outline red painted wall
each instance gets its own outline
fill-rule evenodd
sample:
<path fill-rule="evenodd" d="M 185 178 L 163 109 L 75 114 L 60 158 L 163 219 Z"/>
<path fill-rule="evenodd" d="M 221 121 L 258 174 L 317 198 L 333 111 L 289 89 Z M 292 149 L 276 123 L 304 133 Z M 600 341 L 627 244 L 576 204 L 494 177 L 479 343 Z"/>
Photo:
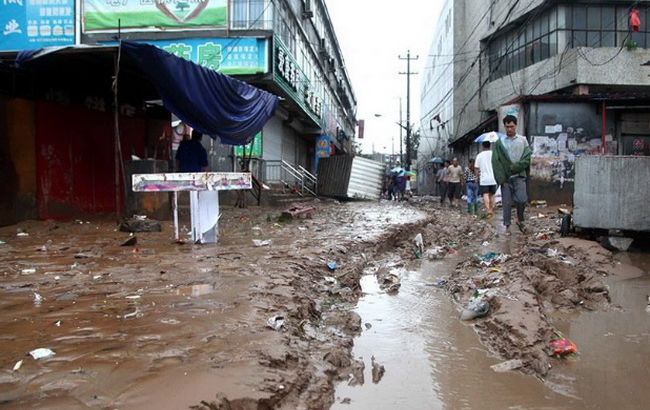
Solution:
<path fill-rule="evenodd" d="M 39 219 L 60 219 L 95 213 L 115 212 L 114 153 L 114 134 L 113 113 L 92 111 L 80 106 L 63 105 L 45 102 L 36 102 L 36 139 L 37 195 Z M 122 153 L 125 160 L 132 154 L 143 155 L 146 135 L 146 119 L 120 117 Z M 123 188 L 119 188 L 122 197 Z"/>

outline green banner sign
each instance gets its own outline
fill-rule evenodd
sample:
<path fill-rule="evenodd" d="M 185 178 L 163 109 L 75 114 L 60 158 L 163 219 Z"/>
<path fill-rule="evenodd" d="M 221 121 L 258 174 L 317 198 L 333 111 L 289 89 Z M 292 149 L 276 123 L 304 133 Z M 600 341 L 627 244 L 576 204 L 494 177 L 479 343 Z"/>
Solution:
<path fill-rule="evenodd" d="M 124 29 L 138 28 L 136 29 L 155 31 L 169 29 L 180 29 L 192 27 L 227 27 L 227 0 L 122 0 L 118 1 L 96 0 L 83 0 L 83 26 L 84 32 L 99 31 L 115 31 L 120 27 Z"/>
<path fill-rule="evenodd" d="M 235 157 L 244 157 L 244 152 L 247 157 L 262 158 L 262 132 L 256 134 L 252 142 L 244 146 L 238 145 L 240 146 L 234 146 Z M 251 152 L 251 146 L 252 148 L 252 155 Z"/>

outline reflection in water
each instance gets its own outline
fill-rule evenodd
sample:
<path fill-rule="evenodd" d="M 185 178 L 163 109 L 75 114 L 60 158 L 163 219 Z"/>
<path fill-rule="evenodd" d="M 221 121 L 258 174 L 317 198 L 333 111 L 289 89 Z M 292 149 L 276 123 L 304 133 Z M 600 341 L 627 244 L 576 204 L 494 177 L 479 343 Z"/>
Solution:
<path fill-rule="evenodd" d="M 645 309 L 645 295 L 650 293 L 650 277 L 648 273 L 649 255 L 622 255 L 625 260 L 641 267 L 642 277 L 609 283 L 612 301 L 624 308 L 582 314 L 575 317 L 554 317 L 556 326 L 579 345 L 580 355 L 575 361 L 558 361 L 546 383 L 517 372 L 495 373 L 489 366 L 500 362 L 481 345 L 473 329 L 458 320 L 458 312 L 446 293 L 430 285 L 439 277 L 443 277 L 459 262 L 450 258 L 435 262 L 424 262 L 402 276 L 402 285 L 398 294 L 391 297 L 378 290 L 374 276 L 365 276 L 362 282 L 364 293 L 356 310 L 364 321 L 373 325 L 355 340 L 353 356 L 362 357 L 366 365 L 366 384 L 350 388 L 345 382 L 337 386 L 334 408 L 385 409 L 397 408 L 410 409 L 479 409 L 523 408 L 528 409 L 619 408 L 645 408 L 650 399 L 650 390 L 646 388 L 650 379 L 650 320 Z M 386 369 L 386 374 L 378 385 L 369 382 L 370 358 L 373 354 Z M 351 398 L 351 405 L 340 404 L 344 398 Z"/>

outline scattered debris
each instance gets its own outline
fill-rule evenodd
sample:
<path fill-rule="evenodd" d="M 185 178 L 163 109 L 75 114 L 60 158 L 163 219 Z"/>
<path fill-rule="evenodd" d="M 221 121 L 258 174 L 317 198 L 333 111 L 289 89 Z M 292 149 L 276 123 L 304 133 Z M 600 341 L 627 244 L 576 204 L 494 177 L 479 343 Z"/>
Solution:
<path fill-rule="evenodd" d="M 19 370 L 21 367 L 23 363 L 23 360 L 18 360 L 20 361 L 16 362 L 12 369 L 14 372 Z"/>
<path fill-rule="evenodd" d="M 53 324 L 57 327 L 60 327 L 62 323 L 62 321 L 60 320 L 56 322 Z"/>
<path fill-rule="evenodd" d="M 567 338 L 562 337 L 549 341 L 550 352 L 549 356 L 562 357 L 571 354 L 577 353 L 577 346 L 571 341 Z"/>
<path fill-rule="evenodd" d="M 461 320 L 467 321 L 486 316 L 489 312 L 490 307 L 488 301 L 483 301 L 481 296 L 474 298 L 468 303 L 466 308 L 462 310 L 461 316 Z"/>
<path fill-rule="evenodd" d="M 272 240 L 271 239 L 267 240 L 263 240 L 253 239 L 253 242 L 256 247 L 270 246 L 272 244 Z"/>
<path fill-rule="evenodd" d="M 384 271 L 377 271 L 377 278 L 380 289 L 384 290 L 387 294 L 393 294 L 398 292 L 401 285 L 401 281 L 398 275 Z"/>
<path fill-rule="evenodd" d="M 124 298 L 131 300 L 136 300 L 141 298 L 141 295 L 128 295 Z"/>
<path fill-rule="evenodd" d="M 162 232 L 161 223 L 158 221 L 147 219 L 147 217 L 143 215 L 134 215 L 133 218 L 124 220 L 120 223 L 119 230 L 123 232 Z"/>
<path fill-rule="evenodd" d="M 33 295 L 34 297 L 34 305 L 39 305 L 43 302 L 44 298 L 38 293 L 35 292 Z"/>
<path fill-rule="evenodd" d="M 448 282 L 446 279 L 442 278 L 438 278 L 434 283 L 434 286 L 438 288 L 444 288 Z"/>
<path fill-rule="evenodd" d="M 370 323 L 365 323 L 365 326 L 367 330 L 371 329 L 372 328 L 372 324 Z"/>
<path fill-rule="evenodd" d="M 483 255 L 477 255 L 475 256 L 481 266 L 489 267 L 507 261 L 509 255 L 502 254 L 495 252 L 489 252 Z"/>
<path fill-rule="evenodd" d="M 375 384 L 379 383 L 385 372 L 385 370 L 384 366 L 375 361 L 375 357 L 373 356 L 371 357 L 372 369 L 372 380 Z"/>
<path fill-rule="evenodd" d="M 558 257 L 559 255 L 559 251 L 556 249 L 548 248 L 546 252 L 546 255 L 549 257 Z"/>
<path fill-rule="evenodd" d="M 76 259 L 87 259 L 95 256 L 95 255 L 88 253 L 81 252 L 74 255 L 75 260 Z"/>
<path fill-rule="evenodd" d="M 423 256 L 431 260 L 440 259 L 444 257 L 446 253 L 445 247 L 441 246 L 437 246 L 432 248 L 426 250 L 426 251 Z"/>
<path fill-rule="evenodd" d="M 414 242 L 415 240 L 415 247 L 416 257 L 420 258 L 424 252 L 424 248 L 423 237 L 421 233 L 418 233 L 415 237 Z"/>
<path fill-rule="evenodd" d="M 28 275 L 33 274 L 37 271 L 36 270 L 35 268 L 24 268 L 26 269 L 22 269 L 21 272 L 22 275 Z"/>
<path fill-rule="evenodd" d="M 140 317 L 142 316 L 138 308 L 136 308 L 133 312 L 123 315 L 123 319 L 129 319 L 133 318 Z"/>
<path fill-rule="evenodd" d="M 29 352 L 30 355 L 36 360 L 49 358 L 54 356 L 55 352 L 48 348 L 38 348 Z"/>
<path fill-rule="evenodd" d="M 3 245 L 7 243 L 1 240 L 0 241 L 0 245 Z"/>
<path fill-rule="evenodd" d="M 120 245 L 125 247 L 128 246 L 135 246 L 137 243 L 137 237 L 135 236 L 133 236 L 131 237 Z"/>
<path fill-rule="evenodd" d="M 521 368 L 524 364 L 522 360 L 518 359 L 513 359 L 501 363 L 490 366 L 492 370 L 496 371 L 494 372 L 500 373 L 515 370 Z"/>
<path fill-rule="evenodd" d="M 296 219 L 301 216 L 307 218 L 311 219 L 315 210 L 315 207 L 299 206 L 294 206 L 282 212 L 281 217 L 282 220 L 289 220 Z"/>
<path fill-rule="evenodd" d="M 277 316 L 273 316 L 267 320 L 267 326 L 274 330 L 279 331 L 284 327 L 285 321 L 284 317 L 279 315 L 275 315 Z"/>
<path fill-rule="evenodd" d="M 547 202 L 544 200 L 534 200 L 530 202 L 531 206 L 533 206 L 537 208 L 543 208 L 547 207 Z"/>
<path fill-rule="evenodd" d="M 603 241 L 603 245 L 606 249 L 616 251 L 627 252 L 627 251 L 633 242 L 633 238 L 622 237 L 614 236 L 609 236 Z"/>
<path fill-rule="evenodd" d="M 327 261 L 327 266 L 330 271 L 333 271 L 337 269 L 337 263 L 334 261 L 329 261 L 328 263 Z"/>
<path fill-rule="evenodd" d="M 25 237 L 29 236 L 29 233 L 25 232 L 18 232 L 17 235 L 19 237 Z"/>

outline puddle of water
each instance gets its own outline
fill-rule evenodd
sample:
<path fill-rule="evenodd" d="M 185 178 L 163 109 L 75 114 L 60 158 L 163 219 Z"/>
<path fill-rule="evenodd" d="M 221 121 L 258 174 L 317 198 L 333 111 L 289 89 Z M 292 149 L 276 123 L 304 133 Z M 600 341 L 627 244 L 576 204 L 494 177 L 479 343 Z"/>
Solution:
<path fill-rule="evenodd" d="M 336 388 L 334 409 L 363 408 L 442 408 L 459 409 L 468 408 L 559 409 L 586 408 L 643 408 L 650 400 L 650 391 L 647 387 L 650 376 L 650 315 L 645 310 L 645 295 L 650 292 L 650 279 L 647 268 L 650 257 L 645 255 L 625 259 L 646 269 L 643 277 L 610 283 L 612 300 L 624 308 L 626 312 L 616 311 L 586 313 L 556 322 L 557 327 L 578 344 L 581 353 L 576 361 L 557 362 L 557 367 L 546 385 L 533 377 L 514 372 L 496 373 L 489 366 L 499 363 L 479 342 L 472 327 L 458 320 L 459 314 L 445 292 L 429 285 L 437 278 L 446 276 L 459 259 L 453 259 L 423 263 L 417 270 L 404 273 L 399 294 L 391 296 L 380 291 L 373 275 L 364 276 L 362 283 L 364 294 L 356 309 L 363 322 L 373 325 L 355 340 L 353 355 L 364 359 L 365 367 L 365 385 L 352 387 L 343 382 Z M 383 379 L 376 385 L 371 382 L 371 359 L 372 355 L 387 369 Z M 350 405 L 340 404 L 344 398 L 351 398 Z"/>

